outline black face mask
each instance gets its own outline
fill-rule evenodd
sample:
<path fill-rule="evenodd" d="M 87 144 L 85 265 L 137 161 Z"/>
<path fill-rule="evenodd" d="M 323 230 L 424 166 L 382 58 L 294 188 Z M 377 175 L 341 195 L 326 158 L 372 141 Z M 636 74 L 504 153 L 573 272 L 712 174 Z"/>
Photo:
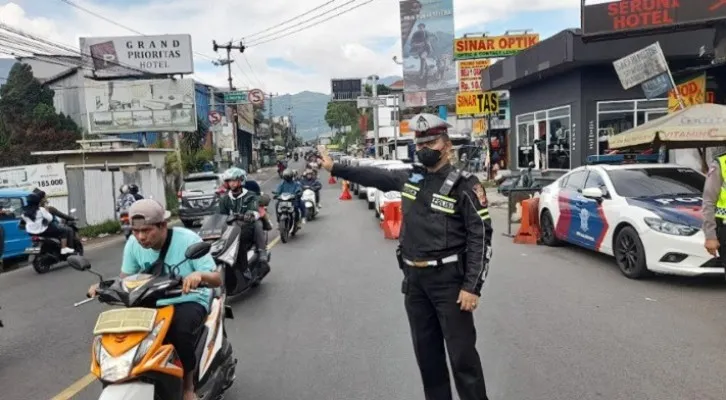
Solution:
<path fill-rule="evenodd" d="M 415 153 L 420 163 L 427 167 L 432 167 L 436 165 L 440 161 L 442 154 L 441 150 L 436 150 L 428 148 L 423 148 Z"/>

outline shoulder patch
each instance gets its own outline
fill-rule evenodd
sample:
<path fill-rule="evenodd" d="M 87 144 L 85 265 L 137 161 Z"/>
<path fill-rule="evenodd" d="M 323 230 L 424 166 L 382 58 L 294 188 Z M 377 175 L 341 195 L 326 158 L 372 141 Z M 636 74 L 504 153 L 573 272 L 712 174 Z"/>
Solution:
<path fill-rule="evenodd" d="M 482 207 L 487 207 L 488 205 L 488 201 L 485 190 L 481 185 L 480 183 L 476 183 L 472 188 L 473 191 L 476 195 Z"/>
<path fill-rule="evenodd" d="M 418 173 L 414 173 L 409 176 L 409 182 L 416 183 L 417 183 L 424 179 L 424 175 Z"/>

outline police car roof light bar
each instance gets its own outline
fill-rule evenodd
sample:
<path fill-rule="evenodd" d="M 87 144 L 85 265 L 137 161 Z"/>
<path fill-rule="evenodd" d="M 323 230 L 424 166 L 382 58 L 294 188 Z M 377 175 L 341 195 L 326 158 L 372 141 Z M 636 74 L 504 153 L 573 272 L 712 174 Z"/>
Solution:
<path fill-rule="evenodd" d="M 587 157 L 586 164 L 591 165 L 606 164 L 615 165 L 639 163 L 658 163 L 659 159 L 659 154 L 613 154 L 611 155 L 592 155 Z"/>

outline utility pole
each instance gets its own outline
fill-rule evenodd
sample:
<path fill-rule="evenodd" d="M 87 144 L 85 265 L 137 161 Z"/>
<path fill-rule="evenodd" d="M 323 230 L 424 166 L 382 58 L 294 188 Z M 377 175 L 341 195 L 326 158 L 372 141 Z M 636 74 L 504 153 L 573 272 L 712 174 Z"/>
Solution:
<path fill-rule="evenodd" d="M 393 159 L 398 161 L 398 141 L 400 122 L 401 118 L 400 111 L 400 97 L 397 93 L 394 99 L 394 115 L 396 116 L 396 120 L 393 124 L 394 136 L 394 152 Z"/>
<path fill-rule="evenodd" d="M 234 91 L 233 80 L 231 72 L 231 65 L 234 61 L 231 56 L 231 51 L 234 49 L 243 54 L 246 48 L 241 41 L 238 45 L 233 45 L 231 41 L 225 45 L 218 45 L 214 39 L 213 42 L 213 49 L 216 53 L 220 49 L 226 49 L 226 59 L 220 59 L 216 61 L 213 61 L 213 64 L 219 66 L 227 66 L 229 89 L 230 91 Z M 237 154 L 239 158 L 240 152 L 237 134 L 237 108 L 235 103 L 232 108 L 232 125 L 234 142 L 233 149 Z M 249 165 L 245 168 L 249 170 Z"/>
<path fill-rule="evenodd" d="M 377 88 L 379 77 L 376 75 L 372 75 L 368 77 L 372 82 L 372 96 L 374 100 L 375 104 L 373 106 L 373 114 L 374 136 L 374 149 L 375 159 L 379 159 L 379 132 L 378 109 L 378 102 L 377 104 L 378 97 L 378 93 Z"/>
<path fill-rule="evenodd" d="M 274 144 L 275 137 L 274 126 L 272 111 L 273 101 L 273 95 L 271 92 L 269 95 L 269 103 L 268 116 L 270 127 L 270 136 Z"/>
<path fill-rule="evenodd" d="M 219 123 L 213 123 L 211 127 L 212 135 L 212 146 L 214 154 L 214 162 L 219 170 L 221 160 L 221 156 L 220 152 L 218 148 L 219 134 L 218 127 L 219 129 Z M 210 111 L 216 111 L 216 102 L 214 88 L 210 86 L 209 88 L 210 102 Z"/>

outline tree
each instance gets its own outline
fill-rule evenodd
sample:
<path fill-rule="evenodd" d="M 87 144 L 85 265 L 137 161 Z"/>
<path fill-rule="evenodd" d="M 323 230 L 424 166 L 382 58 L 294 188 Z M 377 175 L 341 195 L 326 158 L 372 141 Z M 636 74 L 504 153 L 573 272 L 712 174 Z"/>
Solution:
<path fill-rule="evenodd" d="M 357 124 L 358 112 L 357 106 L 355 102 L 329 102 L 326 109 L 325 120 L 329 127 L 337 131 L 341 129 L 342 127 Z"/>
<path fill-rule="evenodd" d="M 391 94 L 392 90 L 387 86 L 382 84 L 378 84 L 377 87 L 377 95 L 386 95 Z M 364 87 L 364 91 L 366 96 L 372 96 L 372 85 L 368 84 L 367 83 Z"/>
<path fill-rule="evenodd" d="M 30 160 L 30 153 L 36 151 L 45 151 L 69 149 L 77 146 L 75 142 L 80 138 L 80 130 L 75 122 L 68 116 L 56 113 L 53 103 L 54 91 L 44 86 L 33 76 L 31 66 L 17 62 L 12 68 L 5 84 L 0 87 L 0 166 L 9 166 L 27 164 Z"/>

